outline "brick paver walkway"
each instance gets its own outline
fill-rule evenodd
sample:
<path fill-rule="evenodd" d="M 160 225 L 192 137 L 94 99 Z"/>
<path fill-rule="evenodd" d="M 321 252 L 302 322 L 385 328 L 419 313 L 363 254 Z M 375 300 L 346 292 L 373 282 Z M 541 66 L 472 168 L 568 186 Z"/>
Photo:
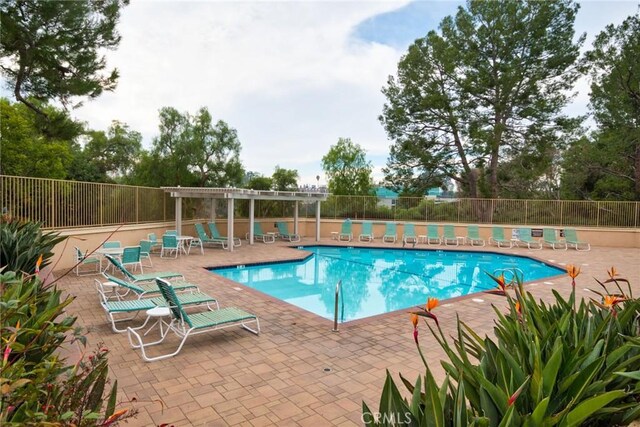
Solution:
<path fill-rule="evenodd" d="M 413 342 L 411 325 L 406 312 L 397 312 L 342 325 L 338 333 L 330 332 L 333 323 L 207 272 L 203 267 L 287 259 L 301 257 L 300 252 L 289 249 L 285 243 L 248 245 L 244 243 L 234 254 L 215 249 L 205 249 L 205 255 L 180 256 L 177 260 L 153 257 L 154 268 L 144 272 L 168 270 L 183 272 L 189 281 L 199 284 L 201 290 L 218 298 L 222 306 L 236 306 L 259 315 L 262 331 L 258 337 L 238 327 L 190 337 L 179 356 L 152 363 L 143 363 L 138 352 L 130 348 L 126 334 L 114 334 L 105 319 L 94 288 L 94 276 L 80 277 L 69 275 L 59 281 L 61 288 L 77 296 L 67 311 L 79 317 L 78 324 L 91 328 L 89 343 L 103 342 L 110 350 L 110 370 L 113 378 L 117 378 L 120 398 L 136 398 L 140 414 L 126 425 L 145 426 L 167 423 L 177 426 L 272 425 L 287 426 L 361 425 L 361 407 L 363 399 L 372 409 L 377 408 L 386 368 L 396 377 L 399 371 L 412 380 L 424 371 Z M 606 278 L 606 269 L 613 265 L 632 282 L 636 296 L 640 293 L 640 249 L 594 248 L 589 252 L 488 248 L 495 251 L 527 254 L 560 264 L 573 263 L 583 268 L 576 287 L 580 295 L 591 295 L 584 289 L 598 286 L 592 278 Z M 494 316 L 490 305 L 505 306 L 502 297 L 482 294 L 446 303 L 436 311 L 444 330 L 453 331 L 456 314 L 482 334 L 491 332 Z M 442 373 L 439 362 L 444 355 L 426 329 L 421 327 L 421 342 L 430 366 L 441 379 Z M 540 282 L 527 288 L 542 298 L 549 298 L 551 288 L 568 295 L 571 281 L 564 275 L 547 283 Z M 151 349 L 152 354 L 174 349 L 179 340 L 173 335 L 163 345 Z M 337 244 L 326 239 L 323 244 Z M 301 243 L 314 244 L 310 239 Z"/>

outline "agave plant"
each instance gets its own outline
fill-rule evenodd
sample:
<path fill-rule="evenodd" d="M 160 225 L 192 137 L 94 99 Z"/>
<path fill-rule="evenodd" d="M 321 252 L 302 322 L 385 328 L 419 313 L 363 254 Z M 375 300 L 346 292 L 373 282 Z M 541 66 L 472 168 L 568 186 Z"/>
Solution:
<path fill-rule="evenodd" d="M 504 278 L 494 277 L 500 292 L 494 292 L 507 297 L 508 314 L 495 307 L 496 314 L 495 339 L 481 337 L 462 321 L 458 320 L 456 339 L 451 344 L 436 322 L 435 328 L 426 323 L 449 359 L 441 363 L 448 374 L 442 386 L 437 386 L 422 354 L 417 337 L 417 316 L 438 320 L 433 312 L 434 304 L 412 314 L 416 344 L 427 369 L 426 375 L 412 384 L 401 375 L 402 381 L 412 395 L 411 401 L 404 399 L 388 373 L 381 400 L 377 420 L 363 402 L 364 419 L 367 425 L 484 425 L 493 426 L 522 425 L 526 426 L 623 425 L 640 418 L 640 341 L 638 337 L 640 300 L 633 298 L 628 281 L 617 276 L 614 269 L 609 272 L 610 278 L 600 284 L 605 292 L 596 292 L 601 300 L 582 301 L 576 308 L 575 281 L 580 271 L 569 265 L 568 272 L 572 280 L 572 291 L 567 301 L 554 291 L 555 302 L 547 305 L 526 292 L 517 278 L 513 287 L 505 286 Z M 606 285 L 615 285 L 617 292 L 612 295 Z"/>

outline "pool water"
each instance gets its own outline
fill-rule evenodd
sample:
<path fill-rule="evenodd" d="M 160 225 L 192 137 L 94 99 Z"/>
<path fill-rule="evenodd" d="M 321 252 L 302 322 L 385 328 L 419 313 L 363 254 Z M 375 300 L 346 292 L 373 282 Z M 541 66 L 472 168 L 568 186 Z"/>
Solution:
<path fill-rule="evenodd" d="M 479 292 L 497 287 L 495 283 L 486 273 L 493 273 L 500 269 L 518 269 L 523 273 L 525 282 L 562 274 L 563 270 L 530 258 L 496 253 L 430 250 L 415 250 L 350 247 L 308 246 L 300 249 L 313 253 L 305 260 L 209 269 L 214 273 L 331 320 L 334 316 L 335 290 L 338 281 L 342 281 L 341 300 L 344 304 L 339 307 L 339 321 L 344 322 L 425 304 L 428 297 L 435 297 L 441 300 Z"/>

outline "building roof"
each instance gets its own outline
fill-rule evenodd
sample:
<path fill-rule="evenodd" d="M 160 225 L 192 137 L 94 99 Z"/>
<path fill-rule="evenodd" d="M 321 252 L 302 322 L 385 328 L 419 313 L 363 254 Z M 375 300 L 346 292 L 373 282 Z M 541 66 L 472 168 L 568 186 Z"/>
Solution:
<path fill-rule="evenodd" d="M 389 199 L 397 199 L 398 197 L 398 193 L 389 189 L 382 187 L 378 187 L 375 189 L 375 193 L 378 198 Z"/>
<path fill-rule="evenodd" d="M 235 188 L 218 188 L 196 187 L 179 187 L 160 187 L 166 192 L 170 192 L 172 197 L 196 198 L 227 199 L 249 199 L 272 200 L 311 201 L 324 201 L 328 198 L 328 193 L 314 192 L 286 191 L 270 191 Z"/>

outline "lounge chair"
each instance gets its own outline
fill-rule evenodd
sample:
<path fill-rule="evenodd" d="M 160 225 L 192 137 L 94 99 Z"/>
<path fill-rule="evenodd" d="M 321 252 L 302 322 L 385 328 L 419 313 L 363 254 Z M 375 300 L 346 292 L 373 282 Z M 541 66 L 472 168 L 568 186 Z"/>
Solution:
<path fill-rule="evenodd" d="M 504 232 L 504 228 L 500 226 L 492 226 L 492 235 L 489 239 L 489 244 L 495 244 L 499 247 L 506 247 L 513 248 L 513 241 L 505 238 Z"/>
<path fill-rule="evenodd" d="M 440 245 L 442 242 L 438 229 L 438 225 L 434 224 L 427 224 L 427 234 L 421 236 L 423 243 L 427 243 L 429 245 Z"/>
<path fill-rule="evenodd" d="M 279 221 L 275 223 L 278 230 L 279 236 L 279 237 L 290 242 L 299 242 L 301 239 L 299 235 L 294 233 L 289 233 L 288 230 L 287 224 L 284 222 Z"/>
<path fill-rule="evenodd" d="M 229 307 L 213 311 L 206 311 L 188 314 L 184 309 L 173 289 L 171 284 L 159 278 L 157 284 L 170 310 L 171 320 L 166 331 L 157 342 L 144 343 L 141 336 L 131 328 L 127 329 L 130 343 L 133 348 L 140 348 L 143 360 L 150 362 L 172 357 L 178 354 L 189 336 L 212 331 L 238 325 L 258 336 L 260 329 L 258 317 L 235 307 Z M 147 356 L 146 351 L 147 347 L 163 342 L 169 331 L 174 332 L 181 340 L 179 345 L 175 352 L 152 357 Z M 246 323 L 256 323 L 256 329 L 249 328 Z"/>
<path fill-rule="evenodd" d="M 253 228 L 254 234 L 254 238 L 261 241 L 266 244 L 274 243 L 275 241 L 275 233 L 264 233 L 261 226 L 261 223 L 257 222 L 254 222 L 254 226 Z"/>
<path fill-rule="evenodd" d="M 362 225 L 361 233 L 358 238 L 359 241 L 365 241 L 370 242 L 374 240 L 373 227 L 373 223 L 370 221 L 364 221 L 363 220 Z"/>
<path fill-rule="evenodd" d="M 153 298 L 143 298 L 128 300 L 124 300 L 110 301 L 107 296 L 102 283 L 96 279 L 95 280 L 100 299 L 100 303 L 108 319 L 111 323 L 113 331 L 117 333 L 126 332 L 126 329 L 119 329 L 116 323 L 133 320 L 142 311 L 150 310 L 159 307 L 166 307 L 164 298 L 160 295 Z M 206 304 L 208 309 L 213 310 L 212 304 L 215 304 L 216 309 L 220 309 L 217 300 L 201 292 L 194 292 L 192 293 L 184 293 L 178 294 L 178 298 L 183 305 L 195 305 Z M 137 330 L 143 328 L 150 321 L 150 316 L 149 315 L 141 326 L 132 329 Z M 119 318 L 123 314 L 128 314 L 131 316 L 124 318 Z M 155 283 L 156 289 L 156 293 L 160 292 Z M 123 282 L 118 279 L 114 279 L 119 282 Z"/>
<path fill-rule="evenodd" d="M 177 237 L 176 235 L 168 234 L 164 234 L 162 237 L 162 245 L 160 254 L 160 258 L 165 257 L 165 254 L 169 253 L 169 257 L 173 253 L 176 259 L 180 250 L 180 249 Z"/>
<path fill-rule="evenodd" d="M 590 243 L 584 241 L 580 241 L 577 237 L 577 233 L 575 229 L 571 228 L 565 228 L 564 233 L 565 241 L 567 245 L 573 247 L 578 251 L 590 251 Z M 582 247 L 582 249 L 579 248 Z"/>
<path fill-rule="evenodd" d="M 414 224 L 408 223 L 404 225 L 404 230 L 402 238 L 403 243 L 403 247 L 408 244 L 412 244 L 414 248 L 418 241 L 418 237 L 416 236 Z"/>
<path fill-rule="evenodd" d="M 211 236 L 212 239 L 217 239 L 215 240 L 221 239 L 225 241 L 225 242 L 229 240 L 226 236 L 222 236 L 219 231 L 216 224 L 214 222 L 210 222 L 209 221 L 208 226 Z M 237 237 L 233 237 L 233 239 L 232 239 L 234 247 L 238 247 L 241 246 L 241 239 Z"/>
<path fill-rule="evenodd" d="M 171 272 L 157 272 L 145 274 L 133 274 L 126 269 L 122 265 L 119 260 L 109 255 L 105 255 L 105 258 L 128 279 L 131 283 L 148 282 L 152 281 L 157 278 L 170 279 L 184 279 L 184 277 L 181 273 Z"/>
<path fill-rule="evenodd" d="M 479 229 L 478 225 L 468 225 L 467 230 L 467 235 L 465 239 L 466 243 L 470 244 L 472 246 L 485 246 L 485 240 L 479 236 Z"/>
<path fill-rule="evenodd" d="M 132 265 L 135 272 L 138 265 L 140 268 L 140 274 L 144 273 L 141 261 L 141 250 L 140 246 L 132 246 L 123 248 L 122 256 L 120 261 L 122 265 L 126 268 L 128 265 Z"/>
<path fill-rule="evenodd" d="M 156 283 L 152 282 L 140 283 L 133 283 L 125 279 L 121 279 L 113 276 L 107 273 L 103 273 L 103 276 L 112 284 L 116 285 L 118 287 L 114 291 L 116 299 L 119 300 L 133 292 L 138 300 L 139 299 L 149 297 L 157 297 L 160 291 Z M 182 291 L 197 292 L 199 291 L 197 285 L 182 281 L 174 282 L 174 289 Z"/>
<path fill-rule="evenodd" d="M 556 233 L 555 229 L 547 228 L 543 228 L 543 244 L 553 248 L 554 250 L 558 249 L 562 249 L 567 250 L 567 245 L 566 241 L 557 239 L 556 237 Z"/>
<path fill-rule="evenodd" d="M 213 245 L 220 246 L 224 249 L 228 249 L 227 240 L 222 238 L 209 237 L 206 233 L 204 227 L 201 223 L 195 223 L 195 229 L 199 239 L 203 245 Z"/>
<path fill-rule="evenodd" d="M 517 228 L 516 239 L 517 239 L 515 243 L 518 247 L 526 245 L 528 249 L 542 249 L 543 246 L 541 242 L 537 239 L 532 238 L 531 228 Z"/>
<path fill-rule="evenodd" d="M 395 243 L 397 239 L 397 226 L 395 222 L 386 222 L 385 227 L 385 231 L 382 238 L 382 242 L 385 243 Z"/>
<path fill-rule="evenodd" d="M 447 224 L 443 226 L 443 233 L 442 242 L 447 246 L 458 246 L 459 244 L 459 240 L 457 236 L 455 234 L 455 228 L 453 225 Z"/>
<path fill-rule="evenodd" d="M 340 233 L 338 235 L 338 240 L 341 241 L 351 241 L 353 237 L 352 228 L 352 223 L 350 219 L 346 219 L 342 224 Z"/>
<path fill-rule="evenodd" d="M 100 274 L 102 270 L 101 258 L 96 257 L 92 256 L 88 256 L 86 251 L 84 253 L 78 248 L 74 246 L 75 254 L 75 259 L 74 257 L 75 265 L 74 270 L 77 276 L 91 275 L 96 274 Z M 84 266 L 90 266 L 95 268 L 88 271 Z M 79 270 L 84 267 L 84 272 Z"/>

